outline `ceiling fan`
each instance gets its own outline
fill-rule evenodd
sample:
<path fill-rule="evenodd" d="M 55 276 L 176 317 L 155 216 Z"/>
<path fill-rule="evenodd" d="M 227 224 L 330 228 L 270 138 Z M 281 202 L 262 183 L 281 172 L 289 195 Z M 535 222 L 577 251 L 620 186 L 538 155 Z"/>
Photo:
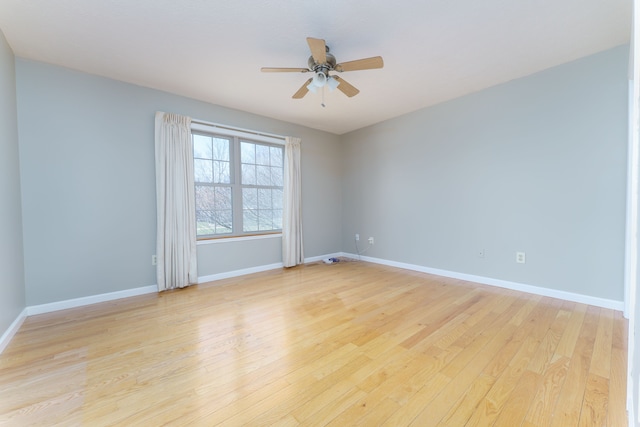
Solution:
<path fill-rule="evenodd" d="M 334 55 L 330 53 L 330 48 L 326 45 L 325 40 L 307 37 L 307 42 L 311 51 L 311 55 L 308 60 L 308 68 L 279 68 L 265 67 L 261 68 L 261 72 L 298 72 L 302 73 L 313 72 L 314 76 L 306 81 L 291 98 L 298 99 L 303 98 L 310 90 L 315 93 L 320 88 L 327 86 L 331 89 L 338 89 L 349 97 L 353 97 L 359 93 L 359 90 L 340 77 L 328 74 L 332 71 L 340 72 L 383 68 L 383 58 L 379 56 L 351 61 L 341 63 L 337 63 Z"/>

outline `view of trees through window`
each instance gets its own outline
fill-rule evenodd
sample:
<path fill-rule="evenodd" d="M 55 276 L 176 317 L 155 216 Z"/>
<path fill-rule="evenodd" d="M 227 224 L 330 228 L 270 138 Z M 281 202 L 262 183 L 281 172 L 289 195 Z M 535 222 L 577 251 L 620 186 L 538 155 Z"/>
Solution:
<path fill-rule="evenodd" d="M 284 158 L 284 151 L 282 146 L 251 141 L 233 137 L 192 133 L 193 147 L 197 230 L 197 237 L 256 234 L 281 230 L 282 226 L 283 172 Z"/>

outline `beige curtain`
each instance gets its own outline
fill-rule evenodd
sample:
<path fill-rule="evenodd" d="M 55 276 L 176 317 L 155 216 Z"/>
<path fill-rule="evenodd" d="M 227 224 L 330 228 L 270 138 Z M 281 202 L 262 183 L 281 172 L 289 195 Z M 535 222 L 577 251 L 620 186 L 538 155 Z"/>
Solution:
<path fill-rule="evenodd" d="M 283 266 L 290 267 L 304 263 L 303 239 L 302 230 L 302 215 L 301 182 L 300 156 L 301 142 L 300 138 L 286 137 L 285 150 L 284 181 L 283 217 L 282 236 Z"/>
<path fill-rule="evenodd" d="M 155 146 L 157 213 L 157 283 L 159 291 L 184 287 L 197 283 L 195 200 L 193 161 L 191 142 L 191 118 L 169 113 L 157 112 L 155 118 Z"/>

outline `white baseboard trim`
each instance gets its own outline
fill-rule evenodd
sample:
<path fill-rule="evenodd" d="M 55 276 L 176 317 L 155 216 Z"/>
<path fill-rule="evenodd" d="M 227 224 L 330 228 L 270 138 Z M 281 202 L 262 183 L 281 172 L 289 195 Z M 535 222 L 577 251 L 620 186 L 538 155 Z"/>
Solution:
<path fill-rule="evenodd" d="M 157 284 L 148 286 L 124 290 L 84 297 L 44 304 L 26 307 L 28 316 L 47 313 L 61 310 L 83 306 L 124 298 L 145 294 L 157 292 L 158 291 Z"/>
<path fill-rule="evenodd" d="M 22 311 L 12 323 L 2 336 L 0 339 L 0 355 L 8 345 L 14 336 L 18 331 L 27 316 L 27 308 L 22 310 Z"/>
<path fill-rule="evenodd" d="M 266 265 L 253 267 L 237 270 L 198 277 L 198 284 L 209 282 L 251 274 L 281 268 L 283 267 L 283 263 L 275 263 Z"/>
<path fill-rule="evenodd" d="M 619 311 L 623 311 L 624 305 L 623 301 L 618 301 L 574 293 L 542 287 L 497 279 L 492 278 L 461 273 L 405 263 L 365 256 L 359 256 L 355 254 L 344 253 L 343 256 L 379 264 L 421 272 L 488 285 L 549 297 L 611 309 Z"/>
<path fill-rule="evenodd" d="M 230 278 L 261 272 L 283 268 L 284 266 L 282 262 L 253 267 L 210 275 L 198 277 L 198 283 L 200 284 Z M 310 263 L 333 257 L 343 256 L 342 252 L 341 253 L 327 254 L 320 256 L 309 257 L 304 259 L 304 263 Z"/>
<path fill-rule="evenodd" d="M 336 258 L 344 255 L 345 254 L 341 252 L 337 252 L 337 253 L 330 254 L 326 254 L 321 256 L 317 256 L 313 257 L 305 258 L 305 263 L 310 263 L 319 261 L 330 258 Z"/>

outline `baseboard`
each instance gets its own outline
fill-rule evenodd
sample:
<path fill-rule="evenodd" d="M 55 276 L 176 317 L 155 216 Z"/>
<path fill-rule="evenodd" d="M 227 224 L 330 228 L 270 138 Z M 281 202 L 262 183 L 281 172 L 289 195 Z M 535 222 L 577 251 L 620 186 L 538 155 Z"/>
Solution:
<path fill-rule="evenodd" d="M 556 298 L 595 306 L 619 311 L 623 311 L 624 305 L 623 301 L 618 301 L 574 293 L 547 288 L 486 277 L 478 276 L 405 263 L 365 256 L 359 256 L 355 254 L 343 253 L 342 255 L 348 257 L 379 264 L 416 271 L 488 285 L 544 296 Z"/>
<path fill-rule="evenodd" d="M 209 282 L 251 274 L 266 271 L 277 269 L 283 267 L 283 263 L 275 263 L 266 265 L 253 267 L 215 274 L 211 275 L 203 276 L 198 277 L 198 284 Z"/>
<path fill-rule="evenodd" d="M 337 252 L 337 253 L 330 254 L 326 254 L 321 256 L 317 256 L 313 257 L 305 258 L 305 263 L 310 263 L 319 261 L 330 258 L 335 258 L 345 255 L 341 252 Z"/>
<path fill-rule="evenodd" d="M 22 311 L 12 323 L 2 336 L 0 339 L 0 355 L 8 345 L 14 336 L 18 331 L 20 327 L 26 318 L 27 316 L 27 308 L 22 310 Z"/>
<path fill-rule="evenodd" d="M 205 276 L 198 277 L 198 284 L 230 278 L 261 272 L 278 269 L 284 267 L 283 263 L 276 263 L 242 269 Z M 336 253 L 332 254 L 327 254 L 319 256 L 309 257 L 304 259 L 305 264 L 322 260 L 327 258 L 341 256 L 343 253 Z"/>
<path fill-rule="evenodd" d="M 28 316 L 52 312 L 66 309 L 79 307 L 93 304 L 103 302 L 145 294 L 157 292 L 157 284 L 148 286 L 107 293 L 84 297 L 44 304 L 26 307 Z"/>

